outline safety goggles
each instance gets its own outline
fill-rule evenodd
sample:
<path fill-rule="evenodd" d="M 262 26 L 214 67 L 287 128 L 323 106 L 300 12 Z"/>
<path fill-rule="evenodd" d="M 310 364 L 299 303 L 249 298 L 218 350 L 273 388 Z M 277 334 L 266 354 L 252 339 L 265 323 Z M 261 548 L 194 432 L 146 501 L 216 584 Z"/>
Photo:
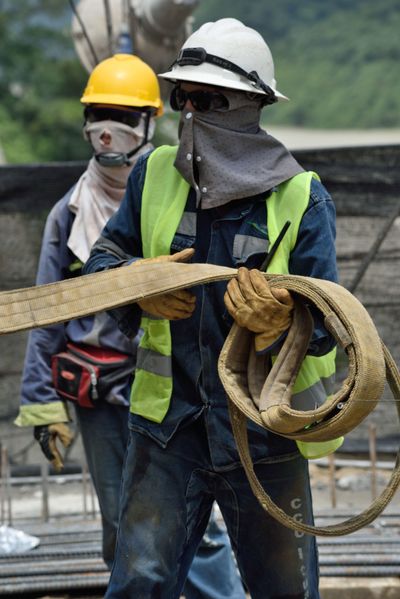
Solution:
<path fill-rule="evenodd" d="M 135 128 L 140 124 L 143 114 L 143 112 L 127 110 L 110 107 L 106 107 L 90 106 L 91 107 L 86 107 L 84 112 L 85 120 L 89 122 L 94 122 L 110 120 L 116 121 Z"/>
<path fill-rule="evenodd" d="M 201 112 L 206 112 L 212 110 L 222 109 L 227 110 L 229 107 L 229 101 L 222 93 L 213 91 L 201 90 L 187 91 L 181 88 L 180 85 L 176 85 L 173 89 L 170 96 L 170 104 L 172 109 L 176 111 L 182 111 L 187 101 L 190 101 L 195 110 Z"/>

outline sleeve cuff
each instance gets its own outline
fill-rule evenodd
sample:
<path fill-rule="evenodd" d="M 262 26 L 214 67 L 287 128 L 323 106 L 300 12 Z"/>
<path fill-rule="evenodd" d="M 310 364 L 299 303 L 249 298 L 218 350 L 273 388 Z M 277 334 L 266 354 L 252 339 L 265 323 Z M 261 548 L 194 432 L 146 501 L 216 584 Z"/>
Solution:
<path fill-rule="evenodd" d="M 61 401 L 56 401 L 51 403 L 24 405 L 20 407 L 19 414 L 14 422 L 15 425 L 20 427 L 44 425 L 63 422 L 69 422 L 71 419 L 69 415 L 68 409 L 65 403 Z"/>

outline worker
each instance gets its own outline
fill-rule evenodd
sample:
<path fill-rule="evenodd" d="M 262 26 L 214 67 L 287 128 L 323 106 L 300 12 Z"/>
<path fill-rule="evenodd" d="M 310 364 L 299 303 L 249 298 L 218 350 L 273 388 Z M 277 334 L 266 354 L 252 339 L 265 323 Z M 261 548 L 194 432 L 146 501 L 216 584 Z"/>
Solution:
<path fill-rule="evenodd" d="M 58 325 L 32 331 L 29 336 L 22 381 L 20 412 L 16 422 L 20 426 L 33 426 L 35 439 L 39 442 L 43 452 L 58 471 L 63 465 L 60 447 L 69 445 L 73 436 L 70 424 L 70 406 L 74 407 L 89 469 L 98 497 L 102 520 L 104 561 L 110 569 L 113 563 L 119 510 L 119 494 L 123 460 L 128 439 L 129 392 L 135 362 L 138 339 L 137 330 L 128 338 L 121 332 L 113 319 L 104 312 Z M 135 55 L 118 54 L 99 63 L 91 74 L 81 100 L 84 105 L 84 136 L 92 147 L 93 155 L 85 171 L 76 184 L 53 208 L 48 216 L 43 237 L 36 284 L 50 283 L 79 275 L 93 243 L 98 237 L 105 223 L 119 206 L 125 191 L 128 177 L 139 157 L 150 149 L 156 119 L 164 112 L 157 77 L 151 68 Z M 188 577 L 187 599 L 196 599 L 200 590 L 206 599 L 244 599 L 244 591 L 233 559 L 228 535 L 216 522 L 212 521 L 193 564 L 193 574 Z"/>
<path fill-rule="evenodd" d="M 287 149 L 259 126 L 263 108 L 288 99 L 277 88 L 271 51 L 260 34 L 234 18 L 227 18 L 204 24 L 188 37 L 172 67 L 160 76 L 172 83 L 170 106 L 180 114 L 178 147 L 163 146 L 141 157 L 130 175 L 124 200 L 94 245 L 83 274 L 149 260 L 167 265 L 171 261 L 215 264 L 238 268 L 238 274 L 229 284 L 217 282 L 147 298 L 114 313 L 126 335 L 135 330 L 140 318 L 144 333 L 139 345 L 130 406 L 130 439 L 124 467 L 120 523 L 115 562 L 105 599 L 136 597 L 178 599 L 189 568 L 207 524 L 213 501 L 217 502 L 225 520 L 241 575 L 252 599 L 304 598 L 318 599 L 318 562 L 315 538 L 288 530 L 265 513 L 251 490 L 237 452 L 229 420 L 226 396 L 217 372 L 218 356 L 233 322 L 254 332 L 255 350 L 272 361 L 292 321 L 293 297 L 284 289 L 272 291 L 260 270 L 276 240 L 283 237 L 268 266 L 268 270 L 337 281 L 335 250 L 335 209 L 331 198 L 316 174 L 306 172 Z M 271 433 L 249 421 L 249 442 L 256 473 L 266 490 L 283 510 L 307 523 L 313 519 L 307 461 L 293 441 Z M 318 310 L 313 310 L 314 330 L 301 371 L 312 359 L 313 377 L 305 371 L 306 384 L 293 390 L 299 406 L 326 399 L 334 372 L 334 340 L 325 329 Z M 134 282 L 135 266 L 129 272 Z"/>

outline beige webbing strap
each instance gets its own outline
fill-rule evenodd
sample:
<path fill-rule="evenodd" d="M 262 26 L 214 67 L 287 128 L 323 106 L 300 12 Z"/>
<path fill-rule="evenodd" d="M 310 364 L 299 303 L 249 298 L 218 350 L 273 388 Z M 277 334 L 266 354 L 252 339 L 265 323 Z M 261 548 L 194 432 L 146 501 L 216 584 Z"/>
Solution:
<path fill-rule="evenodd" d="M 236 325 L 231 330 L 222 349 L 219 360 L 219 375 L 227 393 L 232 427 L 240 458 L 252 489 L 262 507 L 272 516 L 288 528 L 313 535 L 330 536 L 349 534 L 369 524 L 380 514 L 390 501 L 400 484 L 400 450 L 397 456 L 393 472 L 388 484 L 381 494 L 368 509 L 344 522 L 324 527 L 318 527 L 298 521 L 288 515 L 275 504 L 263 488 L 256 475 L 249 448 L 247 434 L 247 418 L 275 433 L 293 439 L 307 441 L 318 441 L 331 440 L 355 428 L 376 405 L 382 395 L 385 378 L 388 382 L 400 417 L 400 375 L 392 356 L 383 344 L 367 312 L 354 296 L 345 289 L 331 282 L 286 275 L 277 275 L 269 282 L 274 286 L 282 286 L 295 294 L 295 314 L 291 328 L 274 366 L 267 375 L 261 391 L 255 384 L 258 401 L 253 397 L 249 377 L 248 355 L 252 334 Z M 298 340 L 298 321 L 303 319 L 308 326 L 303 302 L 310 302 L 317 306 L 325 316 L 325 322 L 348 355 L 349 363 L 349 372 L 339 391 L 320 407 L 306 412 L 294 410 L 288 405 L 287 396 L 298 368 L 298 359 L 304 354 L 304 341 L 308 336 L 308 332 Z M 272 417 L 265 410 L 266 405 L 270 406 Z M 266 391 L 270 396 L 267 400 L 263 395 Z M 303 427 L 312 424 L 308 429 Z"/>
<path fill-rule="evenodd" d="M 149 263 L 144 260 L 139 263 L 45 285 L 0 293 L 0 334 L 15 332 L 59 323 L 137 302 L 138 300 L 170 291 L 208 282 L 230 279 L 238 272 L 234 269 L 205 264 Z"/>
<path fill-rule="evenodd" d="M 379 516 L 392 499 L 400 484 L 400 450 L 397 455 L 394 468 L 387 486 L 368 508 L 359 514 L 340 523 L 321 527 L 306 524 L 290 516 L 275 504 L 262 486 L 255 472 L 249 448 L 247 432 L 247 422 L 246 418 L 233 402 L 229 400 L 228 406 L 233 431 L 240 458 L 253 492 L 264 510 L 283 525 L 295 531 L 302 532 L 317 536 L 338 536 L 350 534 L 368 525 Z M 398 370 L 386 347 L 384 347 L 386 361 L 388 382 L 394 395 L 397 399 L 396 405 L 400 419 L 400 383 Z"/>
<path fill-rule="evenodd" d="M 204 264 L 148 263 L 144 260 L 138 264 L 41 286 L 0 293 L 0 334 L 20 331 L 62 322 L 133 303 L 139 300 L 174 290 L 235 277 L 237 270 L 229 268 Z M 325 322 L 345 349 L 349 358 L 349 374 L 340 391 L 336 393 L 334 401 L 315 410 L 315 415 L 322 417 L 322 421 L 308 429 L 285 434 L 289 438 L 307 440 L 323 440 L 354 428 L 379 400 L 386 377 L 382 365 L 386 367 L 386 376 L 399 410 L 400 392 L 400 376 L 393 359 L 386 347 L 382 347 L 375 328 L 366 311 L 351 294 L 339 286 L 329 282 L 287 275 L 266 275 L 272 286 L 286 288 L 313 303 L 325 314 Z M 326 536 L 348 534 L 370 523 L 384 508 L 393 496 L 400 483 L 400 460 L 399 453 L 389 484 L 377 500 L 363 513 L 340 524 L 324 527 L 316 527 L 294 520 L 273 503 L 260 484 L 255 474 L 248 447 L 246 421 L 246 416 L 265 426 L 260 414 L 241 400 L 244 390 L 231 388 L 232 394 L 228 394 L 233 431 L 242 463 L 254 493 L 266 511 L 284 525 L 298 531 Z M 288 418 L 299 418 L 298 413 L 283 403 L 274 414 L 278 426 Z M 288 351 L 288 363 L 298 363 L 299 358 L 296 354 L 296 343 Z M 234 325 L 220 356 L 227 355 L 231 334 L 235 333 Z M 330 407 L 338 408 L 340 402 L 344 406 L 338 415 L 330 414 Z M 287 372 L 288 379 L 293 379 L 293 373 Z"/>
<path fill-rule="evenodd" d="M 287 275 L 275 275 L 270 281 L 271 286 L 280 286 L 289 290 L 295 297 L 295 313 L 291 327 L 274 365 L 266 378 L 260 397 L 257 409 L 248 387 L 248 352 L 250 332 L 235 325 L 231 329 L 219 356 L 219 375 L 229 397 L 243 413 L 257 424 L 285 437 L 306 442 L 320 442 L 334 439 L 352 430 L 372 411 L 382 396 L 386 377 L 385 360 L 379 335 L 368 313 L 356 298 L 344 288 L 332 282 Z M 338 391 L 322 404 L 306 411 L 293 409 L 289 402 L 296 372 L 305 349 L 300 331 L 301 327 L 297 314 L 301 308 L 299 317 L 306 325 L 304 310 L 307 304 L 314 304 L 325 317 L 325 323 L 347 355 L 349 364 L 347 377 Z"/>

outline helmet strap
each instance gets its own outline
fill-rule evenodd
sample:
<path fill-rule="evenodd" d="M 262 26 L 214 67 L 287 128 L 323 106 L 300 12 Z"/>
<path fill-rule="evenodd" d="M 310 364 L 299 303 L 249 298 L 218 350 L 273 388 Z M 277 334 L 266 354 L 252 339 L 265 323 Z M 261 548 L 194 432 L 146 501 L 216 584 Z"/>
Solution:
<path fill-rule="evenodd" d="M 178 57 L 169 70 L 175 65 L 182 66 L 198 66 L 206 62 L 237 74 L 249 80 L 254 85 L 255 89 L 261 89 L 266 95 L 264 105 L 276 103 L 277 98 L 271 87 L 269 86 L 261 79 L 256 71 L 248 72 L 229 60 L 207 53 L 205 49 L 200 47 L 198 48 L 186 48 L 181 50 Z"/>

